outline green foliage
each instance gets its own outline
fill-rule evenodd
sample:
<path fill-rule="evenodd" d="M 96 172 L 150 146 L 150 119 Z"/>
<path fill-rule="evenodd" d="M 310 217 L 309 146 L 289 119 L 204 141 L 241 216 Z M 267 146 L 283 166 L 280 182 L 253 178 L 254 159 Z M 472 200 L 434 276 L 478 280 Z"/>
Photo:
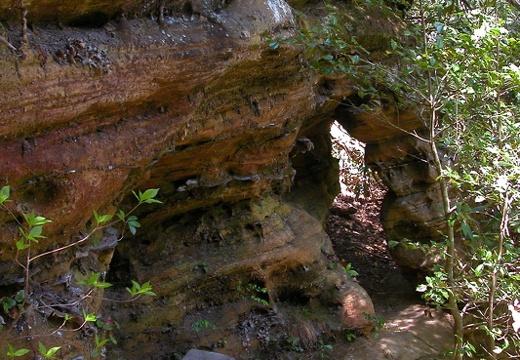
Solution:
<path fill-rule="evenodd" d="M 443 271 L 435 271 L 433 275 L 425 277 L 425 283 L 418 286 L 416 290 L 419 292 L 424 293 L 423 298 L 430 304 L 435 306 L 439 310 L 443 308 L 446 304 L 449 298 L 450 290 L 448 286 L 446 273 Z"/>
<path fill-rule="evenodd" d="M 23 213 L 23 216 L 27 225 L 25 229 L 21 226 L 19 227 L 19 231 L 22 237 L 16 244 L 17 250 L 21 251 L 26 249 L 30 247 L 31 242 L 38 243 L 40 239 L 46 238 L 42 235 L 43 225 L 53 222 L 41 216 L 37 216 L 32 212 L 28 214 Z"/>
<path fill-rule="evenodd" d="M 358 276 L 359 274 L 357 271 L 352 268 L 352 264 L 351 263 L 347 263 L 343 268 L 345 272 L 349 278 L 354 278 Z"/>
<path fill-rule="evenodd" d="M 369 313 L 363 313 L 364 316 L 366 320 L 371 322 L 376 330 L 381 330 L 383 327 L 385 323 L 385 321 L 383 317 L 373 315 Z"/>
<path fill-rule="evenodd" d="M 330 354 L 333 350 L 333 345 L 325 343 L 321 337 L 318 341 L 317 347 L 318 355 L 320 359 L 330 359 Z"/>
<path fill-rule="evenodd" d="M 80 280 L 79 279 L 78 284 L 84 285 L 88 287 L 105 288 L 111 287 L 113 285 L 107 282 L 99 281 L 99 279 L 101 275 L 100 273 L 92 273 L 87 280 Z"/>
<path fill-rule="evenodd" d="M 157 196 L 159 189 L 147 189 L 143 194 L 140 190 L 137 194 L 135 191 L 132 192 L 139 202 L 138 206 L 145 203 L 148 204 L 158 203 L 162 203 L 162 202 L 154 198 Z"/>
<path fill-rule="evenodd" d="M 216 329 L 216 326 L 209 321 L 207 320 L 199 320 L 193 324 L 192 329 L 197 332 L 198 332 L 204 329 Z"/>
<path fill-rule="evenodd" d="M 121 210 L 117 212 L 117 220 L 113 221 L 113 216 L 109 214 L 100 215 L 94 210 L 91 230 L 79 240 L 68 245 L 31 256 L 32 245 L 39 243 L 40 239 L 45 239 L 42 227 L 52 221 L 42 216 L 37 215 L 33 212 L 22 214 L 24 222 L 19 222 L 14 215 L 5 204 L 10 201 L 10 186 L 5 186 L 0 189 L 0 206 L 18 222 L 21 237 L 16 243 L 17 254 L 17 262 L 23 268 L 25 275 L 24 289 L 11 296 L 1 297 L 2 311 L 14 319 L 7 331 L 11 331 L 26 310 L 26 305 L 30 302 L 32 308 L 38 310 L 38 299 L 32 299 L 25 294 L 32 294 L 31 283 L 31 263 L 35 260 L 48 255 L 55 254 L 93 239 L 95 234 L 105 228 L 121 222 L 134 234 L 140 225 L 136 216 L 131 214 L 138 207 L 144 204 L 161 203 L 155 199 L 159 189 L 149 189 L 143 192 L 133 193 L 138 200 L 138 204 L 126 214 Z M 109 341 L 116 342 L 111 332 L 112 326 L 100 320 L 97 314 L 88 312 L 82 308 L 83 322 L 78 328 L 71 331 L 79 331 L 88 323 L 95 323 L 103 333 L 108 334 L 108 338 L 101 339 L 96 331 L 94 339 L 96 347 L 92 352 L 90 356 L 97 357 L 101 355 L 101 348 Z M 102 281 L 100 273 L 92 273 L 85 279 L 81 279 L 76 282 L 87 287 L 82 297 L 86 299 L 92 296 L 93 288 L 103 289 L 113 286 L 109 283 Z M 132 298 L 128 301 L 136 300 L 143 295 L 154 296 L 150 282 L 146 282 L 142 285 L 132 280 L 132 287 L 127 289 Z M 39 356 L 45 359 L 57 359 L 56 353 L 60 350 L 60 346 L 48 348 L 40 342 L 38 348 Z M 6 355 L 10 357 L 19 357 L 28 354 L 31 350 L 25 349 L 15 349 L 11 344 L 7 344 Z M 65 312 L 63 323 L 59 328 L 63 328 L 68 321 L 76 316 Z M 0 341 L 0 348 L 3 348 L 7 339 L 6 334 L 2 334 Z M 78 306 L 75 300 L 69 304 L 61 304 L 61 306 L 74 308 Z M 6 324 L 4 318 L 0 316 L 0 331 Z M 49 308 L 52 304 L 44 303 L 42 307 Z M 23 260 L 18 259 L 24 253 Z"/>
<path fill-rule="evenodd" d="M 287 348 L 289 351 L 302 353 L 306 351 L 305 350 L 301 343 L 301 341 L 299 337 L 298 337 L 291 336 L 286 339 Z"/>
<path fill-rule="evenodd" d="M 111 220 L 113 216 L 111 214 L 99 215 L 96 210 L 95 212 L 94 210 L 93 215 L 97 225 L 98 226 Z"/>
<path fill-rule="evenodd" d="M 7 344 L 8 349 L 7 354 L 7 356 L 12 357 L 20 357 L 25 355 L 30 352 L 30 350 L 25 348 L 18 349 L 12 348 L 14 347 L 10 344 Z"/>
<path fill-rule="evenodd" d="M 152 287 L 150 283 L 151 282 L 146 282 L 141 285 L 135 281 L 131 280 L 132 284 L 132 288 L 126 288 L 126 289 L 130 294 L 132 297 L 136 297 L 141 295 L 156 296 L 156 294 L 152 291 Z"/>
<path fill-rule="evenodd" d="M 97 333 L 96 333 L 94 337 L 95 347 L 96 348 L 92 350 L 91 355 L 93 357 L 99 357 L 101 354 L 101 350 L 106 344 L 109 340 L 107 339 L 100 339 Z"/>
<path fill-rule="evenodd" d="M 84 309 L 83 311 L 83 315 L 84 321 L 85 323 L 92 322 L 96 322 L 97 320 L 97 315 L 94 313 L 87 313 Z"/>
<path fill-rule="evenodd" d="M 345 338 L 347 342 L 352 342 L 357 339 L 357 336 L 356 332 L 351 331 L 347 331 L 345 334 Z"/>
<path fill-rule="evenodd" d="M 45 359 L 58 359 L 55 355 L 61 348 L 61 346 L 52 347 L 48 349 L 40 342 L 39 343 L 38 350 L 41 356 Z"/>
<path fill-rule="evenodd" d="M 0 190 L 0 205 L 4 203 L 9 201 L 10 191 L 10 187 L 8 186 L 3 186 Z"/>
<path fill-rule="evenodd" d="M 208 265 L 206 261 L 202 261 L 202 262 L 194 266 L 193 270 L 198 271 L 202 271 L 202 273 L 206 273 Z"/>
<path fill-rule="evenodd" d="M 260 304 L 264 306 L 269 306 L 269 302 L 261 297 L 259 297 L 263 294 L 267 294 L 268 292 L 267 288 L 259 286 L 259 285 L 253 283 L 249 283 L 244 287 L 242 286 L 242 282 L 240 282 L 236 289 L 238 291 L 242 293 L 248 294 L 250 298 L 251 299 Z"/>
<path fill-rule="evenodd" d="M 13 308 L 16 306 L 21 306 L 25 300 L 25 294 L 24 290 L 20 290 L 14 295 L 16 296 L 12 297 L 3 298 L 2 304 L 4 312 L 7 313 Z"/>

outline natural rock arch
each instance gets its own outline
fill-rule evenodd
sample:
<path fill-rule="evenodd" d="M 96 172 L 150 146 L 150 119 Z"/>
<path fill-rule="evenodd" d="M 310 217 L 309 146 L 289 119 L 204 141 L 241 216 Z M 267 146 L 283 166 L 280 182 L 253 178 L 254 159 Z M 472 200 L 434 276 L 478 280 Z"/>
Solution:
<path fill-rule="evenodd" d="M 113 242 L 114 229 L 107 229 L 94 244 L 74 247 L 34 261 L 31 268 L 34 302 L 54 310 L 24 319 L 36 331 L 47 335 L 56 328 L 57 302 L 73 303 L 77 296 L 76 281 L 95 271 L 107 276 L 115 286 L 104 294 L 119 300 L 130 280 L 151 281 L 158 296 L 138 303 L 105 303 L 92 298 L 81 305 L 89 312 L 98 312 L 107 322 L 116 316 L 121 326 L 119 346 L 110 350 L 113 358 L 137 359 L 169 356 L 189 345 L 208 346 L 221 340 L 210 336 L 193 339 L 190 327 L 204 314 L 221 315 L 221 326 L 237 323 L 259 306 L 250 298 L 257 297 L 284 314 L 286 304 L 320 307 L 340 306 L 333 318 L 344 327 L 363 328 L 370 326 L 361 313 L 374 311 L 366 293 L 334 266 L 335 256 L 321 223 L 337 191 L 337 164 L 331 156 L 329 126 L 336 117 L 352 134 L 375 149 L 384 142 L 373 140 L 373 124 L 364 117 L 353 116 L 348 108 L 338 107 L 338 101 L 354 95 L 352 84 L 344 79 L 330 79 L 303 73 L 297 49 L 269 50 L 262 36 L 266 31 L 274 35 L 292 31 L 295 23 L 287 3 L 280 1 L 230 1 L 214 16 L 215 9 L 197 10 L 202 16 L 185 16 L 176 12 L 179 1 L 171 2 L 172 9 L 159 24 L 155 13 L 162 3 L 145 4 L 141 1 L 81 2 L 66 3 L 44 0 L 28 4 L 28 44 L 22 44 L 21 29 L 11 22 L 1 36 L 14 47 L 23 50 L 23 55 L 4 46 L 0 47 L 1 106 L 0 173 L 2 184 L 11 186 L 13 201 L 7 205 L 15 217 L 31 210 L 54 221 L 44 226 L 47 238 L 30 248 L 34 254 L 73 243 L 94 212 L 114 213 L 116 208 L 131 209 L 133 189 L 158 188 L 163 205 L 142 207 L 137 214 L 142 225 L 136 236 Z M 9 296 L 14 288 L 20 288 L 24 270 L 15 263 L 18 224 L 7 213 L 0 217 L 0 296 Z M 67 344 L 63 357 L 89 356 L 93 337 L 62 333 L 60 341 Z M 20 10 L 0 2 L 0 20 L 17 19 Z M 374 151 L 372 164 L 398 161 Z M 103 13 L 102 21 L 92 24 L 89 15 Z M 378 132 L 389 141 L 384 149 L 392 148 L 387 128 Z M 28 335 L 25 328 L 12 338 L 15 346 L 18 335 Z M 410 149 L 420 149 L 420 145 L 410 143 Z M 136 15 L 155 15 L 153 20 Z"/>

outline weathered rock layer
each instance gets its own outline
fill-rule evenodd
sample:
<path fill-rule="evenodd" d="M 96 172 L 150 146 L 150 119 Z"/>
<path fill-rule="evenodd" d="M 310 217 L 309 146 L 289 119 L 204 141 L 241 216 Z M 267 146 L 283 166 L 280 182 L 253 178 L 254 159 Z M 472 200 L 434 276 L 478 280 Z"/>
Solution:
<path fill-rule="evenodd" d="M 323 94 L 319 79 L 302 72 L 298 51 L 289 48 L 279 52 L 268 49 L 262 36 L 294 31 L 292 9 L 283 1 L 252 0 L 225 2 L 98 2 L 83 3 L 79 8 L 51 1 L 30 2 L 22 9 L 2 0 L 0 10 L 5 24 L 2 36 L 17 52 L 5 46 L 1 50 L 0 172 L 3 184 L 11 187 L 11 201 L 1 216 L 0 296 L 8 296 L 25 287 L 30 309 L 10 321 L 17 324 L 5 338 L 15 346 L 36 350 L 40 341 L 48 347 L 61 343 L 61 358 L 89 357 L 97 354 L 92 333 L 107 336 L 113 330 L 120 343 L 109 350 L 111 359 L 170 358 L 192 346 L 215 347 L 229 337 L 226 353 L 247 345 L 252 349 L 269 345 L 242 332 L 243 338 L 226 329 L 243 324 L 247 317 L 271 308 L 280 328 L 292 305 L 331 310 L 331 328 L 363 328 L 369 326 L 362 313 L 373 313 L 373 307 L 366 293 L 333 264 L 336 259 L 321 224 L 337 190 L 337 162 L 331 157 L 328 131 L 334 102 Z M 131 191 L 158 187 L 161 204 L 143 205 L 135 213 L 141 225 L 135 237 L 116 224 L 82 242 L 81 238 L 92 224 L 92 212 L 114 214 L 117 208 L 127 212 L 136 204 Z M 15 250 L 22 214 L 32 211 L 53 221 L 43 227 L 46 238 L 30 245 L 29 265 L 23 259 L 28 250 Z M 127 303 L 130 280 L 152 283 L 157 296 Z M 115 285 L 109 290 L 91 290 L 86 283 L 93 272 Z M 194 324 L 210 318 L 221 330 L 201 337 L 194 329 Z M 86 313 L 96 313 L 104 325 L 82 325 Z M 27 44 L 20 26 L 23 10 L 27 10 Z M 64 326 L 60 325 L 64 315 L 74 315 Z M 120 331 L 109 324 L 120 323 Z"/>
<path fill-rule="evenodd" d="M 231 354 L 245 347 L 255 359 L 257 348 L 269 348 L 269 338 L 282 340 L 293 308 L 305 306 L 322 315 L 315 328 L 371 330 L 363 313 L 374 314 L 371 302 L 364 290 L 344 276 L 321 224 L 338 189 L 337 161 L 331 157 L 330 124 L 336 117 L 354 136 L 368 143 L 366 162 L 379 167 L 380 173 L 391 190 L 384 213 L 385 225 L 391 237 L 400 238 L 406 225 L 437 223 L 436 202 L 412 201 L 420 191 L 428 193 L 435 177 L 428 164 L 406 165 L 423 156 L 424 145 L 377 121 L 378 116 L 365 116 L 337 104 L 354 94 L 353 84 L 343 79 L 325 79 L 303 72 L 299 50 L 289 47 L 273 51 L 266 46 L 266 38 L 296 31 L 292 10 L 286 2 L 270 0 L 220 1 L 63 1 L 44 0 L 18 4 L 0 0 L 1 42 L 0 46 L 0 185 L 11 186 L 11 201 L 0 215 L 0 297 L 7 297 L 22 289 L 28 290 L 23 316 L 11 314 L 16 325 L 5 338 L 15 345 L 36 351 L 39 342 L 65 344 L 60 351 L 61 358 L 88 358 L 97 352 L 92 333 L 108 336 L 113 330 L 120 343 L 108 349 L 111 359 L 170 359 L 192 346 L 216 348 Z M 114 214 L 118 208 L 128 213 L 136 203 L 132 192 L 149 188 L 159 188 L 159 204 L 144 205 L 134 212 L 141 224 L 135 237 L 117 223 L 85 241 L 81 240 L 92 225 L 92 213 Z M 53 221 L 43 227 L 47 238 L 31 244 L 30 252 L 15 249 L 24 215 L 32 211 Z M 152 283 L 157 296 L 128 303 L 126 289 L 132 280 Z M 95 272 L 115 286 L 105 291 L 84 285 Z M 415 116 L 396 116 L 407 130 L 418 129 Z M 103 324 L 83 326 L 85 313 L 96 313 Z M 317 336 L 299 334 L 311 347 Z M 411 211 L 406 224 L 396 214 Z M 201 329 L 201 324 L 217 326 L 216 332 Z M 62 318 L 71 314 L 73 319 L 62 327 Z M 21 29 L 23 13 L 30 27 Z M 111 325 L 117 320 L 120 330 Z"/>

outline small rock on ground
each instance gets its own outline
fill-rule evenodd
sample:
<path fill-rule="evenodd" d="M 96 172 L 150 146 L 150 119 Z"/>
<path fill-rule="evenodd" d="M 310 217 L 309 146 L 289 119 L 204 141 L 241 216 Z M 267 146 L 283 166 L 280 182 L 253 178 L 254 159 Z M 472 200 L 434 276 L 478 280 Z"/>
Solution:
<path fill-rule="evenodd" d="M 235 358 L 229 356 L 224 354 L 194 349 L 191 349 L 183 358 L 182 360 L 235 360 Z"/>

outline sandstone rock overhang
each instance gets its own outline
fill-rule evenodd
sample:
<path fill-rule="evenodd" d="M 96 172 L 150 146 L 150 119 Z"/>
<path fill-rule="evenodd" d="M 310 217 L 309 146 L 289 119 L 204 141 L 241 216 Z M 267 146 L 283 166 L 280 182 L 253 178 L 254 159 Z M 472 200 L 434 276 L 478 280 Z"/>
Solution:
<path fill-rule="evenodd" d="M 374 312 L 368 295 L 334 266 L 335 256 L 321 223 L 338 189 L 337 161 L 332 158 L 329 129 L 339 103 L 355 93 L 352 82 L 339 78 L 326 78 L 303 70 L 300 49 L 290 47 L 274 50 L 265 45 L 268 38 L 292 34 L 297 30 L 292 10 L 284 0 L 210 1 L 31 1 L 20 7 L 8 0 L 0 0 L 0 35 L 12 48 L 0 43 L 0 185 L 10 185 L 13 201 L 7 205 L 16 218 L 31 210 L 54 221 L 44 226 L 47 238 L 30 249 L 36 253 L 73 243 L 95 212 L 106 213 L 132 208 L 132 191 L 158 187 L 161 206 L 145 206 L 136 213 L 141 223 L 138 233 L 107 248 L 72 248 L 34 261 L 32 279 L 57 299 L 72 301 L 76 288 L 70 285 L 91 272 L 100 272 L 115 284 L 107 295 L 118 298 L 132 279 L 153 282 L 157 297 L 140 304 L 107 305 L 95 300 L 84 304 L 92 311 L 119 318 L 124 336 L 112 353 L 126 359 L 168 356 L 189 346 L 219 342 L 219 338 L 193 336 L 191 325 L 204 314 L 221 320 L 224 329 L 258 307 L 248 294 L 236 289 L 249 285 L 262 292 L 253 294 L 281 314 L 289 312 L 284 306 L 336 307 L 335 326 L 367 329 L 362 312 Z M 0 216 L 0 286 L 5 289 L 20 286 L 22 268 L 15 263 L 18 223 L 7 213 Z M 90 353 L 92 339 L 73 336 L 62 338 L 69 346 L 69 355 Z M 370 117 L 344 120 L 344 125 L 363 130 L 358 136 L 369 142 Z M 34 319 L 33 328 L 44 334 L 54 331 Z M 98 241 L 113 236 L 110 228 Z M 23 13 L 29 26 L 23 30 Z M 385 130 L 376 132 L 385 138 Z"/>

